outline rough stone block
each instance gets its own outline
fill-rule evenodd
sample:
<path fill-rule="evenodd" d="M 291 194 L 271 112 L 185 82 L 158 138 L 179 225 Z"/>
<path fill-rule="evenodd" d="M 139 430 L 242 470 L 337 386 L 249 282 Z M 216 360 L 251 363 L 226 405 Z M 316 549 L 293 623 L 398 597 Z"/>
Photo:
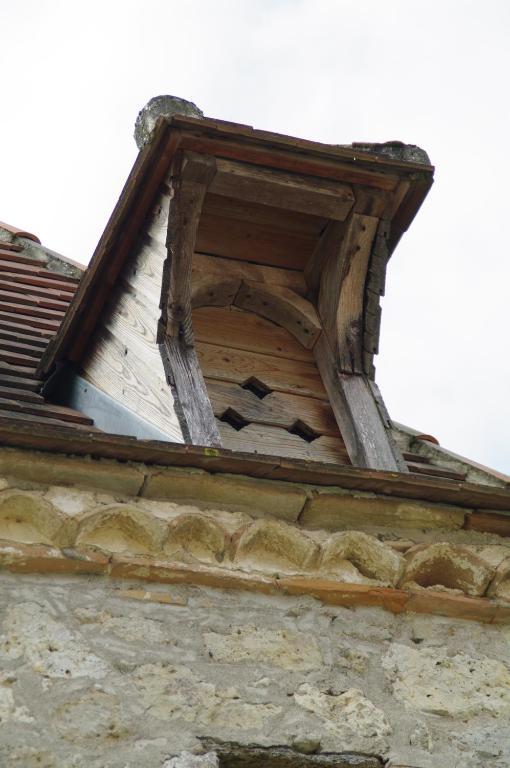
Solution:
<path fill-rule="evenodd" d="M 300 523 L 307 528 L 324 528 L 328 530 L 337 531 L 349 528 L 359 529 L 380 527 L 398 530 L 423 529 L 436 529 L 455 530 L 463 527 L 466 511 L 455 507 L 436 504 L 426 504 L 394 497 L 383 497 L 370 494 L 355 494 L 330 488 L 331 489 L 316 489 L 307 502 L 300 517 Z"/>
<path fill-rule="evenodd" d="M 323 662 L 321 653 L 315 639 L 303 633 L 284 630 L 272 630 L 250 625 L 232 627 L 225 635 L 214 632 L 204 633 L 204 640 L 207 651 L 215 661 L 234 663 L 245 662 L 256 664 L 275 666 L 290 670 L 306 670 L 320 667 Z"/>
<path fill-rule="evenodd" d="M 282 482 L 258 479 L 234 475 L 213 475 L 200 470 L 189 470 L 170 468 L 162 468 L 151 473 L 140 495 L 154 499 L 167 499 L 177 502 L 192 503 L 202 508 L 211 509 L 217 507 L 246 513 L 253 517 L 268 516 L 296 522 L 306 500 L 306 490 L 301 486 Z"/>
<path fill-rule="evenodd" d="M 19 478 L 26 482 L 41 483 L 51 485 L 72 485 L 128 495 L 136 496 L 144 480 L 144 473 L 134 466 L 104 459 L 98 460 L 32 451 L 25 451 L 8 448 L 0 448 L 0 475 Z"/>
<path fill-rule="evenodd" d="M 437 715 L 463 719 L 483 714 L 490 714 L 494 716 L 510 714 L 510 673 L 506 665 L 481 653 L 475 656 L 460 651 L 450 656 L 445 648 L 426 648 L 418 650 L 395 642 L 383 659 L 383 666 L 393 686 L 394 695 L 411 709 Z"/>
<path fill-rule="evenodd" d="M 407 552 L 405 556 L 406 566 L 401 586 L 417 584 L 422 587 L 430 587 L 441 586 L 448 589 L 457 590 L 473 596 L 480 596 L 484 594 L 491 578 L 493 571 L 482 559 L 465 547 L 456 546 L 449 543 L 438 542 L 433 544 L 418 545 Z"/>
<path fill-rule="evenodd" d="M 319 554 L 319 547 L 314 541 L 299 530 L 282 522 L 271 520 L 258 520 L 240 532 L 234 541 L 235 550 L 234 561 L 244 568 L 253 568 L 257 570 L 266 570 L 289 572 L 293 573 L 306 571 L 316 566 Z"/>

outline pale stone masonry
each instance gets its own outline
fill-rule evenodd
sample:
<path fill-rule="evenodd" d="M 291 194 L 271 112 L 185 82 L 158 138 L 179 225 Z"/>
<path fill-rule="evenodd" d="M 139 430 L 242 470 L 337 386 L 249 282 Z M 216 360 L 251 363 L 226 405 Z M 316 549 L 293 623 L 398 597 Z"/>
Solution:
<path fill-rule="evenodd" d="M 264 761 L 279 766 L 280 752 L 327 761 L 334 752 L 337 766 L 506 767 L 510 762 L 510 700 L 508 570 L 510 543 L 506 537 L 464 529 L 465 508 L 320 488 L 328 504 L 301 515 L 311 488 L 231 476 L 208 478 L 207 473 L 69 457 L 3 448 L 0 452 L 0 554 L 3 571 L 0 580 L 0 765 L 12 768 L 184 768 L 188 765 L 214 764 L 232 749 L 266 749 Z"/>

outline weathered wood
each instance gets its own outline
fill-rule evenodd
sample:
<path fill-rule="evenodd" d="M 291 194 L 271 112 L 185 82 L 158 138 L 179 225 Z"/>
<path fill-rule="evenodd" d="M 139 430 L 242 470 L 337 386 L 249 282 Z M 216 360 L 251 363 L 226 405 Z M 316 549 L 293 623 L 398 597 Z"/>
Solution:
<path fill-rule="evenodd" d="M 313 252 L 304 268 L 304 275 L 306 283 L 308 287 L 308 293 L 313 299 L 317 304 L 321 282 L 321 277 L 326 266 L 331 257 L 331 253 L 338 253 L 341 249 L 346 227 L 346 222 L 331 221 L 325 228 L 316 243 Z"/>
<path fill-rule="evenodd" d="M 363 373 L 363 309 L 365 284 L 371 248 L 378 221 L 377 218 L 353 214 L 350 218 L 345 231 L 333 227 L 330 235 L 323 238 L 324 247 L 317 252 L 318 263 L 322 266 L 318 303 L 319 314 L 335 359 L 341 371 L 348 373 Z"/>
<path fill-rule="evenodd" d="M 394 190 L 403 178 L 411 182 L 411 187 L 395 215 L 396 225 L 392 230 L 391 249 L 395 244 L 399 233 L 405 230 L 421 204 L 432 182 L 433 167 L 401 162 L 368 154 L 349 148 L 300 141 L 237 126 L 226 127 L 211 120 L 194 121 L 178 116 L 170 122 L 160 119 L 155 129 L 150 143 L 140 154 L 97 248 L 89 269 L 82 279 L 77 298 L 67 315 L 56 340 L 47 351 L 41 369 L 46 372 L 52 369 L 56 360 L 66 358 L 78 360 L 90 338 L 110 289 L 114 285 L 166 174 L 172 158 L 177 148 L 209 153 L 236 160 L 277 167 L 284 171 L 308 174 L 342 182 Z"/>
<path fill-rule="evenodd" d="M 355 189 L 355 193 L 356 201 L 353 208 L 353 213 L 371 216 L 380 217 L 384 214 L 388 206 L 389 194 L 380 190 L 368 187 L 358 185 Z"/>
<path fill-rule="evenodd" d="M 354 203 L 354 196 L 351 188 L 344 184 L 310 176 L 302 176 L 259 166 L 222 159 L 217 160 L 217 173 L 211 187 L 211 192 L 221 195 L 229 196 L 247 201 L 322 216 L 331 219 L 345 220 Z"/>
<path fill-rule="evenodd" d="M 393 425 L 390 416 L 383 398 L 378 386 L 375 382 L 369 378 L 367 383 L 378 410 L 383 425 L 386 432 L 386 438 L 400 471 L 405 473 L 409 471 L 407 464 L 395 439 L 393 433 Z"/>
<path fill-rule="evenodd" d="M 159 351 L 156 341 L 156 334 L 158 318 L 155 306 L 141 301 L 135 293 L 120 290 L 113 293 L 111 309 L 105 316 L 103 322 L 104 326 L 118 341 L 122 345 L 135 354 L 145 367 L 139 372 L 140 378 L 145 379 L 150 386 L 150 380 L 161 367 L 158 363 L 159 357 Z"/>
<path fill-rule="evenodd" d="M 176 440 L 181 440 L 181 433 L 175 412 L 172 395 L 167 384 L 165 371 L 157 347 L 149 361 L 145 354 L 143 360 L 109 331 L 105 329 L 96 333 L 94 342 L 82 365 L 82 375 L 99 389 L 117 400 L 136 414 L 157 427 Z"/>
<path fill-rule="evenodd" d="M 196 247 L 197 251 L 214 255 L 294 270 L 303 269 L 314 248 L 315 242 L 314 236 L 273 228 L 255 222 L 243 221 L 225 216 L 211 215 L 205 210 L 201 216 Z"/>
<path fill-rule="evenodd" d="M 192 308 L 196 308 L 206 306 L 230 306 L 234 301 L 242 281 L 238 278 L 232 278 L 224 276 L 223 278 L 206 275 L 195 272 L 192 277 L 191 300 Z"/>
<path fill-rule="evenodd" d="M 321 332 L 320 322 L 315 309 L 310 302 L 287 288 L 276 286 L 272 287 L 259 283 L 243 281 L 235 299 L 236 306 L 256 313 L 270 320 L 289 331 L 307 350 L 312 348 Z"/>
<path fill-rule="evenodd" d="M 206 379 L 207 388 L 215 416 L 220 417 L 230 408 L 247 421 L 253 423 L 290 429 L 298 421 L 303 423 L 319 436 L 324 435 L 340 438 L 340 433 L 333 413 L 329 403 L 315 398 L 297 396 L 280 392 L 272 392 L 261 399 L 249 389 L 245 389 L 238 384 L 214 380 Z"/>
<path fill-rule="evenodd" d="M 235 307 L 204 307 L 193 310 L 193 323 L 195 340 L 213 344 L 223 347 L 226 352 L 231 349 L 242 350 L 307 362 L 314 365 L 314 360 L 311 351 L 305 348 L 285 329 L 280 327 L 260 316 Z"/>
<path fill-rule="evenodd" d="M 287 210 L 269 205 L 243 201 L 236 198 L 212 194 L 209 190 L 206 196 L 203 206 L 202 212 L 213 217 L 228 218 L 240 222 L 259 225 L 281 233 L 292 233 L 314 238 L 320 234 L 328 222 L 327 218 L 319 216 Z"/>
<path fill-rule="evenodd" d="M 381 172 L 376 171 L 375 156 L 371 156 L 363 168 L 361 161 L 363 153 L 351 151 L 349 161 L 356 155 L 356 164 L 337 160 L 331 161 L 326 158 L 325 145 L 322 145 L 323 158 L 307 156 L 302 152 L 296 152 L 294 148 L 299 140 L 292 140 L 286 148 L 291 151 L 283 151 L 263 145 L 256 147 L 248 146 L 246 142 L 229 141 L 206 137 L 201 130 L 201 135 L 190 137 L 183 135 L 181 142 L 182 148 L 213 155 L 217 154 L 230 159 L 275 168 L 290 172 L 337 180 L 350 184 L 361 184 L 391 191 L 399 184 L 399 176 L 395 173 L 388 172 L 389 163 L 386 159 L 380 164 Z M 392 169 L 396 171 L 400 163 L 395 163 Z M 374 170 L 368 169 L 371 164 Z M 420 165 L 420 171 L 425 167 Z M 254 137 L 253 130 L 250 138 Z M 260 136 L 263 132 L 257 132 Z"/>
<path fill-rule="evenodd" d="M 344 444 L 341 438 L 327 437 L 321 437 L 309 443 L 298 436 L 278 427 L 255 424 L 251 424 L 238 431 L 227 424 L 218 421 L 219 428 L 224 447 L 231 450 L 255 453 L 266 455 L 284 456 L 294 458 L 343 464 L 348 462 Z"/>
<path fill-rule="evenodd" d="M 186 345 L 178 338 L 166 335 L 160 346 L 161 354 L 168 380 L 175 393 L 175 406 L 185 441 L 195 445 L 210 446 L 221 446 L 221 439 L 218 431 L 195 348 Z"/>
<path fill-rule="evenodd" d="M 196 347 L 201 368 L 205 377 L 243 384 L 254 376 L 272 390 L 313 397 L 327 400 L 327 396 L 317 367 L 313 361 L 306 362 L 233 349 L 226 350 L 221 346 L 201 342 L 197 342 Z"/>
<path fill-rule="evenodd" d="M 384 295 L 387 264 L 389 257 L 388 241 L 390 232 L 390 222 L 383 218 L 378 225 L 372 248 L 365 286 L 364 307 L 363 350 L 363 372 L 373 380 L 375 372 L 373 365 L 373 358 L 378 351 L 380 332 L 381 315 L 380 296 Z"/>
<path fill-rule="evenodd" d="M 326 337 L 322 335 L 313 349 L 317 363 L 351 461 L 355 466 L 394 471 L 400 471 L 405 462 L 397 460 L 398 449 L 388 436 L 388 431 L 378 408 L 368 381 L 363 376 L 339 373 Z"/>
<path fill-rule="evenodd" d="M 302 296 L 306 296 L 307 288 L 302 271 L 276 268 L 233 259 L 229 259 L 200 253 L 194 253 L 192 268 L 193 277 L 199 278 L 205 275 L 212 277 L 222 277 L 237 278 L 256 282 L 260 282 L 283 287 L 290 289 Z"/>
<path fill-rule="evenodd" d="M 137 294 L 143 294 L 160 315 L 160 310 L 161 288 L 164 262 L 167 256 L 166 247 L 147 235 L 141 239 L 131 258 L 126 264 L 126 268 L 122 273 L 121 279 L 136 290 Z"/>
<path fill-rule="evenodd" d="M 213 157 L 188 152 L 178 156 L 173 168 L 172 177 L 173 196 L 171 202 L 169 212 L 167 244 L 168 256 L 164 266 L 162 298 L 162 322 L 166 336 L 176 339 L 180 338 L 185 345 L 192 345 L 193 339 L 191 316 L 191 278 L 192 262 L 201 210 L 206 191 L 216 172 L 216 163 Z"/>
<path fill-rule="evenodd" d="M 170 439 L 180 440 L 182 437 L 156 338 L 157 327 L 160 316 L 159 304 L 161 289 L 161 279 L 166 249 L 148 235 L 142 234 L 117 281 L 116 286 L 111 292 L 109 302 L 102 314 L 100 325 L 92 340 L 81 366 L 85 380 L 126 408 Z M 167 195 L 163 192 L 155 202 L 151 222 L 155 221 L 159 215 L 166 216 Z M 120 430 L 127 430 L 127 426 L 123 427 L 120 415 L 115 422 Z"/>

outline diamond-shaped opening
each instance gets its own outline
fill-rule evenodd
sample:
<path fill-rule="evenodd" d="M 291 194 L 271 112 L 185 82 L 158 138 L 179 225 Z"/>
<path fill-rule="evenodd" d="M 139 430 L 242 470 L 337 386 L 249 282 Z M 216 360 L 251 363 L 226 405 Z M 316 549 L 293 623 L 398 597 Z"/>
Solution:
<path fill-rule="evenodd" d="M 250 423 L 246 420 L 239 414 L 231 408 L 228 408 L 219 418 L 220 421 L 228 424 L 237 431 L 239 431 L 245 427 Z"/>
<path fill-rule="evenodd" d="M 251 392 L 255 395 L 261 400 L 273 391 L 268 387 L 265 384 L 255 377 L 251 377 L 246 381 L 242 384 L 242 388 Z"/>
<path fill-rule="evenodd" d="M 307 442 L 310 443 L 317 439 L 320 435 L 316 432 L 304 422 L 298 419 L 288 430 L 289 433 L 294 434 L 298 436 Z"/>

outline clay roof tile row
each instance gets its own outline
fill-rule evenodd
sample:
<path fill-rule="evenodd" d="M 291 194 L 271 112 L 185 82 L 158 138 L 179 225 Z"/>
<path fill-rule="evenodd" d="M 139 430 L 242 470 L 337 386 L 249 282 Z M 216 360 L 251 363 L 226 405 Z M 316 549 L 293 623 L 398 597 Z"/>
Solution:
<path fill-rule="evenodd" d="M 56 332 L 79 284 L 79 279 L 50 270 L 44 261 L 30 257 L 22 244 L 0 241 L 0 417 L 13 418 L 49 424 L 81 427 L 91 425 L 92 421 L 77 411 L 47 402 L 39 392 L 42 383 L 36 375 L 36 368 L 49 340 Z M 40 243 L 36 236 L 0 222 L 0 227 L 12 235 Z"/>

